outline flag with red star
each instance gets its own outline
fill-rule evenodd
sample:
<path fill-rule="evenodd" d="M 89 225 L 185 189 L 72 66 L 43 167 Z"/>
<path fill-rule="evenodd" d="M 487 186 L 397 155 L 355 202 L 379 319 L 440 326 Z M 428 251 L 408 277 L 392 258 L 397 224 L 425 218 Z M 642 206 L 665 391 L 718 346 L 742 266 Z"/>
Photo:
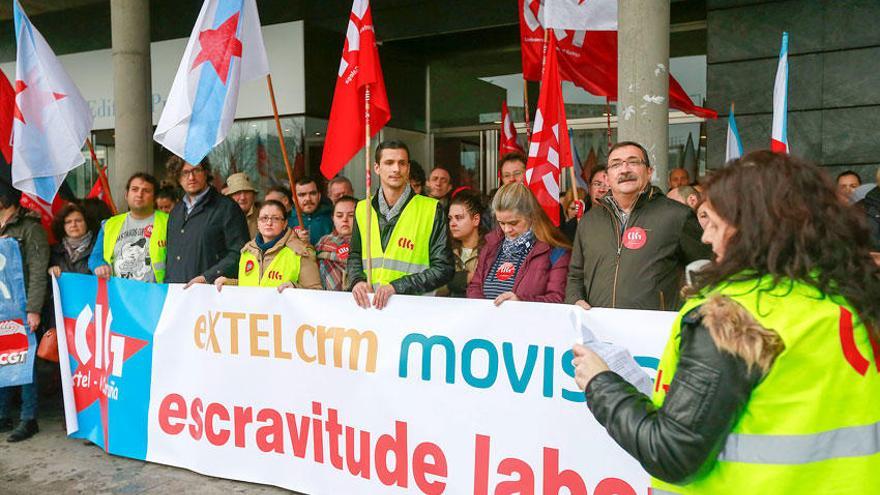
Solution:
<path fill-rule="evenodd" d="M 85 162 L 81 149 L 92 128 L 93 118 L 90 108 L 45 40 L 31 23 L 17 0 L 14 0 L 13 11 L 17 47 L 16 76 L 14 88 L 12 176 L 14 186 L 23 192 L 40 198 L 48 203 L 52 202 L 67 173 Z"/>
<path fill-rule="evenodd" d="M 370 135 L 375 136 L 390 119 L 390 110 L 381 69 L 369 0 L 354 0 L 349 20 L 337 78 L 320 169 L 323 175 L 329 179 L 335 177 L 345 166 L 366 144 L 366 91 L 369 87 L 370 103 L 369 109 Z"/>
<path fill-rule="evenodd" d="M 551 31 L 549 41 L 539 99 L 530 142 L 526 174 L 526 183 L 552 222 L 558 226 L 560 222 L 559 194 L 560 190 L 560 172 L 562 168 L 572 166 L 572 156 L 557 61 L 555 36 Z"/>
<path fill-rule="evenodd" d="M 191 164 L 198 164 L 213 148 L 224 140 L 234 120 L 240 83 L 263 77 L 270 72 L 263 42 L 259 16 L 254 0 L 205 0 L 186 48 L 154 135 L 154 140 Z"/>

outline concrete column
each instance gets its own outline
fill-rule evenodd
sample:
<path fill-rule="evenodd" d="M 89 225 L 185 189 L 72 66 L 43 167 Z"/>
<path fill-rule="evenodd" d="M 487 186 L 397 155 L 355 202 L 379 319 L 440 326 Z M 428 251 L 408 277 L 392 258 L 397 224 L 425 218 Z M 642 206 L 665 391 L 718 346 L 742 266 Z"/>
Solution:
<path fill-rule="evenodd" d="M 648 149 L 649 159 L 655 169 L 655 183 L 665 187 L 668 165 L 668 90 L 670 2 L 663 0 L 619 0 L 618 12 L 618 141 L 636 141 Z"/>
<path fill-rule="evenodd" d="M 153 173 L 150 36 L 150 21 L 149 0 L 111 0 L 111 23 L 113 74 L 115 109 L 115 162 L 109 172 L 113 196 L 120 210 L 125 210 L 124 192 L 126 180 L 135 172 Z"/>

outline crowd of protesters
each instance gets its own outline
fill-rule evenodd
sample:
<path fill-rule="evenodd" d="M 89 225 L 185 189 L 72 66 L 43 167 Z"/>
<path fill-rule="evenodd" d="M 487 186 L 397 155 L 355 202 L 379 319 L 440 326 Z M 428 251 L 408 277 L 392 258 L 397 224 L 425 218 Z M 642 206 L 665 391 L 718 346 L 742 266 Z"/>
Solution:
<path fill-rule="evenodd" d="M 175 157 L 168 161 L 169 183 L 163 185 L 149 173 L 137 173 L 128 179 L 125 194 L 126 212 L 114 216 L 87 201 L 69 203 L 56 214 L 51 228 L 55 242 L 51 247 L 38 217 L 19 206 L 20 193 L 8 184 L 0 183 L 0 236 L 17 238 L 23 257 L 28 326 L 40 333 L 53 326 L 48 276 L 67 272 L 126 278 L 143 282 L 195 284 L 233 285 L 351 291 L 358 306 L 382 309 L 395 294 L 463 297 L 493 300 L 495 305 L 515 301 L 574 304 L 585 309 L 600 307 L 678 311 L 686 282 L 715 260 L 705 227 L 713 221 L 701 183 L 693 182 L 684 169 L 673 169 L 667 178 L 667 192 L 651 184 L 654 170 L 645 149 L 636 142 L 621 142 L 610 148 L 607 163 L 590 171 L 583 187 L 561 195 L 560 227 L 554 225 L 525 183 L 527 157 L 514 151 L 499 158 L 498 187 L 486 198 L 480 191 L 456 185 L 454 174 L 438 165 L 427 174 L 402 141 L 385 141 L 376 147 L 373 170 L 380 181 L 369 202 L 357 199 L 350 180 L 340 176 L 326 183 L 307 176 L 297 179 L 292 190 L 278 184 L 261 193 L 243 172 L 228 176 L 223 190 L 215 189 L 209 160 L 193 165 Z M 880 260 L 880 189 L 875 185 L 864 185 L 856 172 L 843 172 L 834 182 L 816 167 L 817 187 L 830 189 L 870 243 L 875 259 Z M 21 388 L 20 422 L 14 424 L 10 414 L 11 388 L 0 389 L 0 431 L 12 431 L 8 441 L 20 441 L 36 434 L 36 383 Z M 773 184 L 754 185 L 772 196 Z"/>

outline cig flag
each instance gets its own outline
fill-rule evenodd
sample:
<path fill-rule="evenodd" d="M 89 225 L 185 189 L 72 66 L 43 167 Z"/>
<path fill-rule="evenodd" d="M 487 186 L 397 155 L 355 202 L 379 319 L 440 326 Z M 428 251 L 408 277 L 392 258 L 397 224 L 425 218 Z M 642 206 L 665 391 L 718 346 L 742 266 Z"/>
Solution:
<path fill-rule="evenodd" d="M 572 157 L 557 62 L 555 37 L 552 31 L 549 35 L 548 48 L 538 105 L 534 120 L 529 150 L 526 174 L 526 183 L 552 222 L 558 226 L 560 222 L 559 211 L 560 174 L 562 168 L 572 166 Z"/>
<path fill-rule="evenodd" d="M 218 144 L 224 140 L 234 120 L 240 82 L 247 82 L 264 76 L 270 72 L 261 33 L 259 16 L 254 0 L 205 0 L 187 45 L 154 135 L 156 141 L 189 163 L 197 164 Z"/>
<path fill-rule="evenodd" d="M 16 59 L 15 104 L 13 112 L 13 137 L 12 176 L 13 184 L 17 189 L 51 203 L 67 174 L 85 161 L 81 149 L 91 130 L 93 121 L 91 110 L 43 37 L 31 23 L 17 0 L 13 1 L 13 14 L 17 48 Z"/>
<path fill-rule="evenodd" d="M 516 130 L 509 113 L 507 102 L 503 101 L 502 107 L 501 126 L 501 133 L 499 143 L 499 158 L 510 152 L 517 152 L 524 153 L 522 146 L 518 143 Z"/>
<path fill-rule="evenodd" d="M 390 107 L 388 101 L 376 43 L 369 0 L 354 0 L 349 20 L 337 78 L 320 169 L 323 175 L 329 179 L 338 174 L 366 143 L 366 127 L 365 104 L 366 90 L 369 85 L 370 97 L 370 136 L 375 136 L 390 119 Z"/>
<path fill-rule="evenodd" d="M 788 73 L 788 32 L 783 32 L 782 41 L 774 86 L 771 149 L 772 151 L 784 153 L 790 153 L 790 150 L 787 138 L 787 105 L 788 93 L 787 89 Z"/>

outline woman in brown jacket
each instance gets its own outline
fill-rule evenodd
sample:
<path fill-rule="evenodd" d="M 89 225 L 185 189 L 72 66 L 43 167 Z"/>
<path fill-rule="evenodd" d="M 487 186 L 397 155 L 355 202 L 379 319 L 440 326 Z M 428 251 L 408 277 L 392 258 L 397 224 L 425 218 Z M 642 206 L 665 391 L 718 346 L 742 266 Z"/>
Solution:
<path fill-rule="evenodd" d="M 285 208 L 279 201 L 268 200 L 260 208 L 258 218 L 258 234 L 242 248 L 237 279 L 218 277 L 214 283 L 219 292 L 223 285 L 232 285 L 270 287 L 277 287 L 279 292 L 290 287 L 321 289 L 322 287 L 314 249 L 301 241 L 287 225 Z"/>

